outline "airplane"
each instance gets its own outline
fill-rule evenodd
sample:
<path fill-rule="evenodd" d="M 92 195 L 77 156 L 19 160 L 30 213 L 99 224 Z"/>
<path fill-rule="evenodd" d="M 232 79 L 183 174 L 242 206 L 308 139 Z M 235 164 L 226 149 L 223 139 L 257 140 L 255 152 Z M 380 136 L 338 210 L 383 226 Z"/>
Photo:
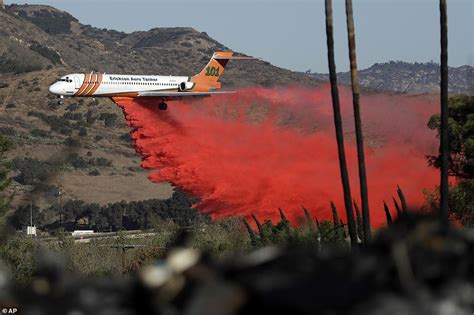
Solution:
<path fill-rule="evenodd" d="M 207 97 L 219 94 L 228 94 L 235 93 L 235 91 L 217 91 L 222 85 L 219 81 L 229 60 L 254 60 L 258 58 L 248 57 L 233 56 L 233 52 L 215 52 L 205 68 L 199 73 L 191 77 L 185 76 L 130 75 L 107 74 L 98 72 L 82 73 L 84 74 L 76 73 L 63 76 L 60 80 L 52 84 L 49 88 L 50 93 L 58 95 L 60 105 L 65 97 L 109 97 L 115 102 L 122 98 L 156 99 L 160 102 L 158 106 L 159 110 L 166 110 L 168 106 L 167 101 L 181 100 L 186 98 Z"/>

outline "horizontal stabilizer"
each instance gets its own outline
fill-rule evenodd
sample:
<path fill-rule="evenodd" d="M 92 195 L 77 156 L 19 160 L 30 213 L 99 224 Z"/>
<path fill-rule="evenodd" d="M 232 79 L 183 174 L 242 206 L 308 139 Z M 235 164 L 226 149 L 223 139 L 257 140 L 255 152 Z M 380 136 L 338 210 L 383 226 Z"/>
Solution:
<path fill-rule="evenodd" d="M 220 60 L 260 60 L 261 58 L 252 57 L 238 56 L 220 56 L 217 54 L 218 55 L 214 55 L 213 59 Z"/>

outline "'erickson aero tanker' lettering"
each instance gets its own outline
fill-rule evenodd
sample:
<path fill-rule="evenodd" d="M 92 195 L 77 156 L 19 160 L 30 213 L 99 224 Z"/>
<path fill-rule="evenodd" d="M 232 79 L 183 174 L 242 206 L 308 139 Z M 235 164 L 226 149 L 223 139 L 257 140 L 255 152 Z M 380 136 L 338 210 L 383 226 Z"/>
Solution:
<path fill-rule="evenodd" d="M 110 97 L 115 103 L 124 98 L 132 98 L 138 100 L 144 100 L 156 102 L 160 110 L 166 110 L 168 106 L 166 101 L 180 100 L 188 98 L 198 98 L 207 97 L 218 94 L 228 94 L 235 93 L 235 91 L 219 91 L 222 85 L 219 81 L 229 60 L 253 60 L 257 58 L 247 57 L 233 56 L 233 52 L 215 52 L 206 66 L 201 72 L 193 76 L 128 75 L 110 74 L 106 74 L 98 72 L 82 73 L 76 73 L 63 76 L 56 82 L 50 86 L 49 91 L 60 98 L 59 103 L 62 104 L 63 97 Z"/>

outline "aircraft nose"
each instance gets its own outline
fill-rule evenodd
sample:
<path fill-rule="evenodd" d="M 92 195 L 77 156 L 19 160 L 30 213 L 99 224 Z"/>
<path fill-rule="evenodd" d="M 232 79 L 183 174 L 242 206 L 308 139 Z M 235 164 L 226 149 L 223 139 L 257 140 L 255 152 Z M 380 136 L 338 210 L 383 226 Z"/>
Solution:
<path fill-rule="evenodd" d="M 60 86 L 57 82 L 53 84 L 49 87 L 49 92 L 53 94 L 59 95 L 61 94 L 61 90 Z"/>

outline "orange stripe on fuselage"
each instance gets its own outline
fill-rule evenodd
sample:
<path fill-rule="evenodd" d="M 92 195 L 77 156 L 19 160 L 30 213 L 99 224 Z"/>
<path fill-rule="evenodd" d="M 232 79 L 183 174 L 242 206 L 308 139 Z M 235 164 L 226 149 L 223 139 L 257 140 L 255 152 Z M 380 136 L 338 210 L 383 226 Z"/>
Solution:
<path fill-rule="evenodd" d="M 102 73 L 98 73 L 98 77 L 96 85 L 94 87 L 86 96 L 92 96 L 97 90 L 100 86 L 102 82 L 103 78 L 103 74 Z"/>
<path fill-rule="evenodd" d="M 84 91 L 88 85 L 88 83 L 87 83 L 90 79 L 90 74 L 88 73 L 86 73 L 85 76 L 83 83 L 79 90 L 76 92 L 74 96 L 80 96 Z"/>
<path fill-rule="evenodd" d="M 93 73 L 91 77 L 91 79 L 90 83 L 84 91 L 82 96 L 88 96 L 89 92 L 90 93 L 97 83 L 97 79 L 98 77 L 97 73 Z"/>

